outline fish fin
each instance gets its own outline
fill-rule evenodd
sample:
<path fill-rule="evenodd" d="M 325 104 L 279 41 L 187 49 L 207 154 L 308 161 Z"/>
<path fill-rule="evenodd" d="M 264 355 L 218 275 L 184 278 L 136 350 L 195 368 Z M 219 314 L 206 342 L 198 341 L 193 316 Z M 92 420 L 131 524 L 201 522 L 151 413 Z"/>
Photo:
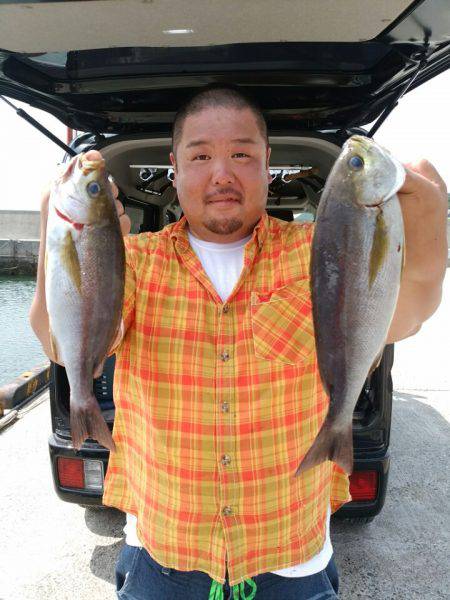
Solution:
<path fill-rule="evenodd" d="M 405 241 L 403 240 L 402 246 L 401 251 L 402 249 L 402 255 L 401 270 L 401 274 L 403 274 L 403 269 L 404 271 L 406 261 L 405 246 Z"/>
<path fill-rule="evenodd" d="M 326 421 L 320 431 L 313 444 L 303 458 L 294 476 L 296 476 L 311 468 L 316 466 L 328 460 L 332 461 L 339 465 L 347 474 L 351 474 L 353 467 L 353 449 L 352 422 L 345 430 L 337 431 L 333 429 Z"/>
<path fill-rule="evenodd" d="M 56 339 L 50 327 L 49 329 L 50 345 L 52 352 L 54 359 L 55 357 L 55 362 L 59 363 L 59 356 L 57 344 Z"/>
<path fill-rule="evenodd" d="M 388 245 L 388 233 L 382 210 L 380 210 L 376 218 L 375 228 L 370 257 L 369 274 L 369 287 L 372 287 L 377 275 L 380 270 L 387 255 Z"/>
<path fill-rule="evenodd" d="M 98 366 L 94 366 L 93 373 L 93 378 L 95 379 L 99 377 L 103 374 L 104 366 L 106 359 L 103 359 L 99 364 Z"/>
<path fill-rule="evenodd" d="M 103 416 L 97 400 L 92 394 L 81 401 L 70 396 L 70 423 L 72 442 L 73 447 L 79 451 L 85 439 L 92 439 L 97 441 L 98 443 L 112 451 L 116 451 L 116 447 L 110 430 Z"/>
<path fill-rule="evenodd" d="M 61 260 L 77 290 L 81 293 L 81 271 L 77 249 L 70 230 L 68 230 L 63 240 L 61 248 Z"/>
<path fill-rule="evenodd" d="M 382 349 L 379 353 L 374 360 L 370 369 L 369 368 L 368 377 L 379 367 L 383 356 L 384 349 L 384 345 Z"/>

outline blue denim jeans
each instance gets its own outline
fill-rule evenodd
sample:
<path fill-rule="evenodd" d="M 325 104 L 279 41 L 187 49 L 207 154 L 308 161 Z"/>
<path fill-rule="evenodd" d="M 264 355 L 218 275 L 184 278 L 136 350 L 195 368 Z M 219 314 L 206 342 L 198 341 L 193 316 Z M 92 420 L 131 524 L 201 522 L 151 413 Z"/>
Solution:
<path fill-rule="evenodd" d="M 200 571 L 181 571 L 159 565 L 144 548 L 139 548 L 125 544 L 119 554 L 116 566 L 116 591 L 119 600 L 208 600 L 212 581 L 208 574 Z M 325 570 L 311 576 L 292 578 L 283 577 L 269 572 L 260 574 L 252 578 L 257 587 L 255 600 L 332 600 L 337 598 L 339 577 L 333 556 Z M 230 587 L 227 574 L 226 581 L 223 587 L 223 600 L 232 600 L 232 591 Z M 246 583 L 245 595 L 250 596 L 250 589 Z"/>

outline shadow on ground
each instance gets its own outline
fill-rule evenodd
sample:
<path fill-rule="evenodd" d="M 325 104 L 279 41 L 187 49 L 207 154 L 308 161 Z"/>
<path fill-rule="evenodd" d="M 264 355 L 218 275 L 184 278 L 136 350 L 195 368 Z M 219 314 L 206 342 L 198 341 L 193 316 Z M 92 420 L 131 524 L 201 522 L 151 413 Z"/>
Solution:
<path fill-rule="evenodd" d="M 427 392 L 414 393 L 395 393 L 391 437 L 391 467 L 386 502 L 383 511 L 369 525 L 353 525 L 337 520 L 332 523 L 332 539 L 341 578 L 341 598 L 350 600 L 359 599 L 382 600 L 427 600 L 448 598 L 449 581 L 448 560 L 450 548 L 450 535 L 449 531 L 450 513 L 448 504 L 449 486 L 447 451 L 450 439 L 450 426 L 440 413 L 427 404 Z"/>

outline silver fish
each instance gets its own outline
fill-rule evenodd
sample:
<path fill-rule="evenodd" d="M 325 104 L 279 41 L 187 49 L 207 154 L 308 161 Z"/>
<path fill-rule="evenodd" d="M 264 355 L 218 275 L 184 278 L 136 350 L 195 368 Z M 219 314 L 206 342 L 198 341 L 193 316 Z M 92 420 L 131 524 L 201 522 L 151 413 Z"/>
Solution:
<path fill-rule="evenodd" d="M 397 302 L 404 254 L 404 237 L 401 207 L 396 194 L 404 182 L 405 170 L 401 164 L 371 139 L 354 135 L 345 144 L 328 177 L 318 210 L 311 252 L 311 286 L 316 346 L 320 375 L 330 400 L 328 414 L 313 444 L 302 459 L 295 476 L 327 460 L 332 460 L 350 474 L 353 469 L 352 419 L 355 406 L 367 376 L 379 364 Z"/>
<path fill-rule="evenodd" d="M 101 374 L 106 356 L 120 326 L 124 287 L 125 260 L 123 239 L 114 200 L 103 160 L 89 161 L 84 154 L 71 161 L 65 173 L 55 183 L 50 196 L 46 243 L 45 272 L 46 299 L 49 318 L 52 350 L 58 361 L 65 365 L 70 387 L 70 423 L 73 446 L 79 450 L 85 439 L 92 438 L 111 450 L 115 450 L 113 439 L 93 392 L 93 377 Z"/>

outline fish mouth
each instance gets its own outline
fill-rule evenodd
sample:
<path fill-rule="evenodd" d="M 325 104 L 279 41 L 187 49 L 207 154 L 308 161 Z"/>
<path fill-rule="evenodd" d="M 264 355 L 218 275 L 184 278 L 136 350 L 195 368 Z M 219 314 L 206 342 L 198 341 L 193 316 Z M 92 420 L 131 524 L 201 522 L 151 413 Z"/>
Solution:
<path fill-rule="evenodd" d="M 95 160 L 87 160 L 85 152 L 79 156 L 78 163 L 78 168 L 83 172 L 81 173 L 85 176 L 92 172 L 102 170 L 105 166 L 105 159 Z"/>
<path fill-rule="evenodd" d="M 358 135 L 356 135 L 351 137 L 348 141 L 348 147 L 351 149 L 362 149 L 367 152 L 370 150 L 370 142 L 365 137 Z"/>

